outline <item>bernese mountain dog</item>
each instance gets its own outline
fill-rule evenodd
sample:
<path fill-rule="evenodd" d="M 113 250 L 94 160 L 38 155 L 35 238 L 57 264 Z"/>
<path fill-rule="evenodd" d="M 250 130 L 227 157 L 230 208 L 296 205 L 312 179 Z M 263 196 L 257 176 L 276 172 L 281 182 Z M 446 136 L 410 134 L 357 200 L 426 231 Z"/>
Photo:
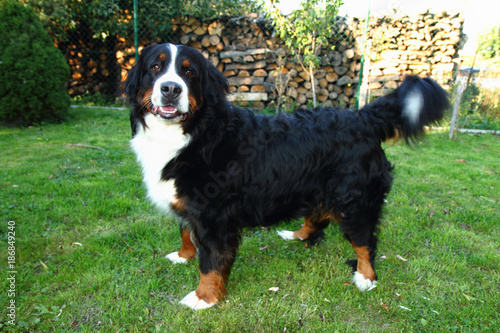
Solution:
<path fill-rule="evenodd" d="M 440 120 L 449 103 L 446 92 L 431 78 L 406 77 L 399 88 L 356 111 L 339 108 L 318 107 L 312 110 L 300 109 L 293 113 L 273 116 L 260 114 L 231 104 L 227 101 L 228 81 L 201 53 L 193 48 L 165 43 L 147 46 L 142 51 L 138 61 L 129 72 L 125 82 L 125 90 L 131 104 L 132 147 L 140 164 L 149 199 L 164 212 L 180 217 L 181 249 L 166 256 L 172 263 L 184 263 L 199 256 L 200 281 L 197 289 L 185 296 L 181 303 L 193 309 L 212 307 L 226 295 L 226 284 L 240 244 L 242 229 L 246 227 L 269 226 L 304 217 L 304 224 L 298 231 L 278 231 L 281 238 L 314 241 L 320 238 L 331 220 L 336 221 L 355 251 L 353 282 L 361 292 L 374 288 L 377 278 L 374 268 L 378 226 L 384 201 L 391 187 L 391 167 L 381 146 L 382 142 L 391 139 L 409 140 L 423 133 L 424 126 Z"/>

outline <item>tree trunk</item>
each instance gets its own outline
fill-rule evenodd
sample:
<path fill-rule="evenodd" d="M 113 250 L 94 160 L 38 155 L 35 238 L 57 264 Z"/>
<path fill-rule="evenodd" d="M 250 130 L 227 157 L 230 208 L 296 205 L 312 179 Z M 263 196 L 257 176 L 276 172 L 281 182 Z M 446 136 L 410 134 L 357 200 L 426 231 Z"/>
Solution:
<path fill-rule="evenodd" d="M 312 87 L 313 101 L 313 105 L 315 109 L 317 105 L 316 87 L 314 75 L 314 68 L 312 63 L 310 63 L 309 68 L 309 74 Z"/>

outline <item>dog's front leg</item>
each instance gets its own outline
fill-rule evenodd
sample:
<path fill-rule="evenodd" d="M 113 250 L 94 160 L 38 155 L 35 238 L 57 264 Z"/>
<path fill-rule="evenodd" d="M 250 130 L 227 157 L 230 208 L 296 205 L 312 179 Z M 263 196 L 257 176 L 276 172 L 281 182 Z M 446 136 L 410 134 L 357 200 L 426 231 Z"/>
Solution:
<path fill-rule="evenodd" d="M 200 280 L 197 289 L 185 296 L 181 303 L 195 310 L 205 309 L 211 307 L 223 299 L 226 293 L 226 288 L 225 286 L 229 276 L 231 268 L 234 262 L 240 239 L 238 234 L 227 235 L 221 236 L 221 233 L 214 233 L 210 232 L 198 239 L 198 251 L 200 270 Z M 216 239 L 209 236 L 217 234 Z"/>
<path fill-rule="evenodd" d="M 190 229 L 186 226 L 181 225 L 181 229 L 180 231 L 182 242 L 181 249 L 177 252 L 173 252 L 165 256 L 165 258 L 175 264 L 184 264 L 196 257 L 196 245 L 193 241 L 193 236 Z"/>

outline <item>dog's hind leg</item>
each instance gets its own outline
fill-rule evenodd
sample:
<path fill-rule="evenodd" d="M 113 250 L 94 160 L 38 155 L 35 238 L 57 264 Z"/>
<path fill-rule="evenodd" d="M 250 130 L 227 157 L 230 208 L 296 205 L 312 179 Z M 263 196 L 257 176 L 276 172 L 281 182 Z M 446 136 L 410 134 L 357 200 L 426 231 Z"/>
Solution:
<path fill-rule="evenodd" d="M 181 249 L 177 252 L 173 252 L 165 256 L 165 258 L 175 264 L 182 264 L 186 263 L 190 260 L 194 259 L 196 256 L 196 247 L 193 241 L 192 236 L 191 229 L 181 226 L 181 236 L 182 242 Z"/>
<path fill-rule="evenodd" d="M 365 245 L 361 246 L 357 246 L 353 241 L 352 243 L 357 256 L 357 261 L 356 270 L 353 277 L 353 282 L 357 287 L 361 291 L 367 291 L 372 289 L 376 286 L 377 278 L 373 268 L 372 252 L 369 246 Z"/>
<path fill-rule="evenodd" d="M 304 224 L 301 229 L 295 231 L 291 231 L 283 230 L 277 232 L 279 236 L 286 240 L 298 239 L 304 241 L 306 240 L 312 243 L 316 243 L 323 235 L 323 229 L 329 225 L 330 221 L 330 216 L 324 216 L 320 217 L 312 215 L 304 218 Z"/>
<path fill-rule="evenodd" d="M 367 291 L 375 288 L 377 277 L 374 270 L 374 262 L 377 244 L 377 236 L 376 234 L 378 221 L 377 214 L 372 215 L 369 209 L 365 210 L 358 208 L 358 214 L 355 213 L 357 220 L 343 219 L 339 224 L 346 237 L 351 243 L 357 256 L 357 260 L 347 262 L 355 270 L 353 278 L 353 282 L 360 291 Z"/>

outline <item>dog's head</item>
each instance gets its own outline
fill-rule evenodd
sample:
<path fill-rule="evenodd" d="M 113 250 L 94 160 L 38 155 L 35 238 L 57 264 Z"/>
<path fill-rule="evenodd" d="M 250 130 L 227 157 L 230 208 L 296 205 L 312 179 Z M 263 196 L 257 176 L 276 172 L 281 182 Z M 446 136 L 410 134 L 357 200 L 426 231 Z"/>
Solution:
<path fill-rule="evenodd" d="M 183 122 L 195 115 L 197 111 L 207 106 L 215 106 L 219 103 L 224 102 L 228 89 L 227 79 L 200 52 L 193 48 L 165 43 L 166 44 L 156 44 L 148 46 L 142 50 L 139 60 L 129 72 L 125 84 L 125 90 L 130 102 L 134 107 L 135 117 L 141 118 L 148 112 L 156 115 L 168 122 Z"/>

